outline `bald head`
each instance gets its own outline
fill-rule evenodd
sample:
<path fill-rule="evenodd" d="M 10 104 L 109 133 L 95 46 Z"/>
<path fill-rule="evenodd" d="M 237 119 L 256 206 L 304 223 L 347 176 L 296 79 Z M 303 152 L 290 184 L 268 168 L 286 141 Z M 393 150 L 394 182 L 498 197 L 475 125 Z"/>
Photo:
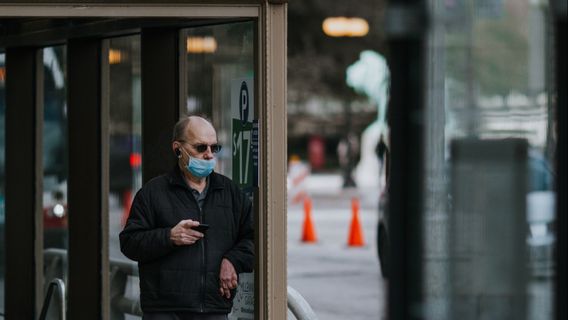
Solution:
<path fill-rule="evenodd" d="M 205 118 L 198 116 L 189 116 L 183 118 L 178 121 L 174 127 L 172 141 L 183 141 L 188 138 L 193 139 L 198 135 L 202 134 L 200 133 L 211 135 L 211 130 L 216 137 L 216 132 L 213 126 L 210 121 Z"/>
<path fill-rule="evenodd" d="M 202 117 L 196 116 L 190 116 L 185 131 L 186 135 L 190 141 L 196 141 L 203 142 L 210 141 L 214 139 L 216 143 L 216 132 L 213 126 L 209 121 Z"/>

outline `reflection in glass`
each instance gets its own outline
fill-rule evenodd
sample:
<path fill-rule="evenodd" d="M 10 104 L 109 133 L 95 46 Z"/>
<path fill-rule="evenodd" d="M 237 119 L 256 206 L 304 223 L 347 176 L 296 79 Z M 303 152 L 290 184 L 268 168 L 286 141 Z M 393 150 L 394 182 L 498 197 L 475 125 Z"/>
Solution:
<path fill-rule="evenodd" d="M 109 250 L 111 269 L 111 292 L 115 298 L 119 298 L 118 292 L 128 299 L 139 300 L 139 289 L 136 265 L 120 252 L 119 234 L 127 220 L 133 197 L 142 186 L 141 169 L 141 88 L 140 55 L 140 36 L 135 36 L 113 38 L 109 40 L 109 82 L 110 94 L 109 100 L 110 106 L 109 141 L 110 145 L 109 158 Z M 124 310 L 118 309 L 116 301 L 111 301 L 111 319 L 140 319 L 132 315 L 125 315 Z M 131 263 L 134 267 L 131 276 L 116 265 L 123 261 Z"/>
<path fill-rule="evenodd" d="M 548 6 L 542 1 L 438 1 L 430 2 L 435 18 L 429 40 L 429 75 L 425 146 L 424 271 L 425 311 L 430 319 L 477 319 L 482 314 L 491 318 L 498 318 L 509 308 L 505 302 L 515 296 L 526 296 L 526 319 L 552 319 L 554 270 L 552 254 L 555 240 L 553 225 L 555 220 L 554 162 L 556 141 L 553 90 L 551 81 L 553 66 Z M 505 279 L 511 273 L 522 275 L 520 287 L 513 287 L 502 279 L 484 287 L 487 276 Z M 498 257 L 491 257 L 491 248 L 500 248 L 501 256 L 510 256 L 516 266 L 513 271 L 498 264 Z M 506 149 L 515 144 L 523 145 L 523 140 L 527 147 L 521 158 L 506 154 Z M 504 247 L 511 238 L 523 249 L 522 254 L 514 255 Z M 468 201 L 459 201 L 457 191 L 466 189 Z M 511 169 L 520 166 L 524 172 L 515 174 Z M 490 217 L 484 216 L 489 210 L 496 214 Z M 520 176 L 527 176 L 526 180 L 518 181 Z M 496 185 L 501 185 L 499 192 L 495 192 Z M 496 228 L 497 217 L 502 223 Z M 505 203 L 512 206 L 496 207 Z M 499 147 L 492 152 L 491 145 Z M 516 220 L 522 227 L 514 226 Z M 453 157 L 459 155 L 459 161 Z"/>
<path fill-rule="evenodd" d="M 184 29 L 187 57 L 186 63 L 187 97 L 185 110 L 180 110 L 181 116 L 196 114 L 209 117 L 217 131 L 218 141 L 223 147 L 217 155 L 218 162 L 215 170 L 229 177 L 235 182 L 252 198 L 252 192 L 255 186 L 252 146 L 254 119 L 256 120 L 254 98 L 255 93 L 254 76 L 254 22 L 241 22 L 235 23 Z M 254 317 L 254 277 L 252 273 L 239 274 L 239 287 L 229 319 L 248 319 Z"/>
<path fill-rule="evenodd" d="M 187 29 L 185 31 L 187 59 L 187 97 L 185 109 L 180 111 L 180 115 L 199 114 L 204 115 L 211 119 L 217 131 L 219 142 L 223 147 L 218 157 L 217 171 L 231 177 L 232 173 L 232 160 L 233 144 L 231 140 L 232 114 L 236 102 L 231 98 L 236 86 L 240 86 L 243 79 L 247 79 L 254 84 L 254 41 L 253 22 L 244 22 Z M 253 89 L 251 85 L 250 94 L 253 103 Z M 255 116 L 251 111 L 250 120 Z"/>
<path fill-rule="evenodd" d="M 65 73 L 66 47 L 62 46 L 48 47 L 43 49 L 43 69 L 44 73 L 43 86 L 43 105 L 44 109 L 43 128 L 43 197 L 44 253 L 44 285 L 46 289 L 51 279 L 58 278 L 66 282 L 67 275 L 68 224 L 67 195 L 68 160 L 67 131 L 66 78 Z M 51 308 L 47 318 L 54 319 L 58 317 L 57 308 Z"/>

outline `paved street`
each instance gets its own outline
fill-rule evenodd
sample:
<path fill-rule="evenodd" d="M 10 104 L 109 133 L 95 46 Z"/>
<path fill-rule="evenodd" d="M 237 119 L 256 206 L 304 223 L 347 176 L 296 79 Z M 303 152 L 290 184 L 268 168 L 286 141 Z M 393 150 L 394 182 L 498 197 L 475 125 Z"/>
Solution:
<path fill-rule="evenodd" d="M 300 292 L 312 307 L 320 319 L 333 320 L 356 319 L 384 319 L 386 297 L 385 292 L 386 288 L 381 276 L 376 251 L 376 233 L 377 213 L 371 189 L 365 195 L 354 189 L 345 191 L 340 188 L 341 182 L 339 176 L 313 176 L 308 179 L 308 192 L 312 195 L 313 203 L 312 215 L 318 239 L 316 244 L 306 244 L 301 242 L 304 213 L 302 204 L 289 205 L 288 214 L 288 284 Z M 352 214 L 351 209 L 351 199 L 354 195 L 361 198 L 360 220 L 363 227 L 365 246 L 356 248 L 346 246 Z"/>

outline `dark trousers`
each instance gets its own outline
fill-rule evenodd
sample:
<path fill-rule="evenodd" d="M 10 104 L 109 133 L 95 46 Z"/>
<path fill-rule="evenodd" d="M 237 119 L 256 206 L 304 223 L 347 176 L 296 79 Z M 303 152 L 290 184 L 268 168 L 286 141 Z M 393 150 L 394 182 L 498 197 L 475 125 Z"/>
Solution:
<path fill-rule="evenodd" d="M 204 314 L 188 312 L 152 312 L 148 313 L 144 313 L 142 320 L 228 320 L 227 314 Z"/>

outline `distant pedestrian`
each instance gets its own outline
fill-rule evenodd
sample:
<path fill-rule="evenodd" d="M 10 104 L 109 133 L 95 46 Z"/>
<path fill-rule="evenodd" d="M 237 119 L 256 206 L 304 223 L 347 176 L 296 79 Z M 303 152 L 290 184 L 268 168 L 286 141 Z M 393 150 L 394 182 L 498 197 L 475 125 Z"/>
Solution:
<path fill-rule="evenodd" d="M 340 140 L 337 147 L 337 152 L 339 164 L 342 172 L 343 180 L 343 187 L 355 187 L 356 184 L 352 176 L 352 171 L 359 149 L 359 144 L 357 138 L 354 133 L 349 133 L 346 137 Z"/>
<path fill-rule="evenodd" d="M 210 122 L 201 117 L 191 116 L 182 119 L 175 125 L 171 148 L 179 161 L 172 171 L 151 180 L 137 193 L 124 229 L 120 234 L 121 251 L 128 257 L 138 262 L 140 281 L 140 297 L 144 320 L 163 319 L 216 320 L 227 319 L 227 315 L 231 310 L 238 282 L 238 273 L 251 272 L 254 264 L 254 242 L 251 202 L 230 179 L 213 171 L 216 164 L 215 154 L 220 150 L 215 129 Z M 208 224 L 208 230 L 202 229 L 204 224 Z"/>

